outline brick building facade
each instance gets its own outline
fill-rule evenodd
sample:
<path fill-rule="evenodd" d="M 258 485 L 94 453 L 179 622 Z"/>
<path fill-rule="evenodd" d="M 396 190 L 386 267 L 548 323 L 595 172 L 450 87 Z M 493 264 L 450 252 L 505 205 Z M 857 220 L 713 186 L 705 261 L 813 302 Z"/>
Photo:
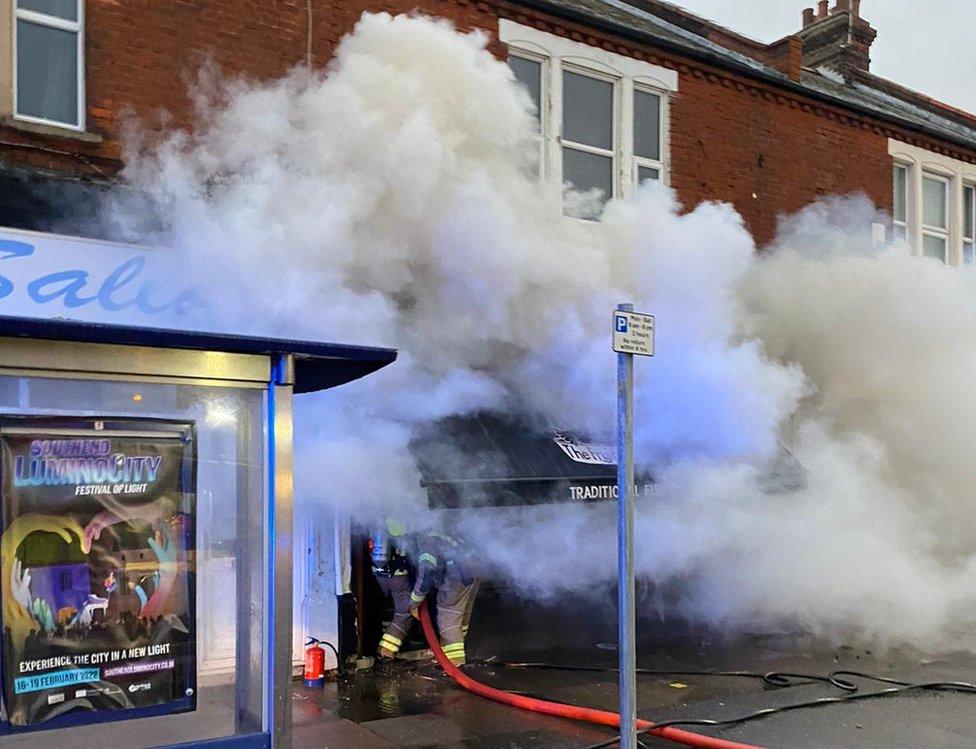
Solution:
<path fill-rule="evenodd" d="M 0 149 L 6 208 L 0 207 L 0 223 L 45 229 L 60 209 L 50 204 L 51 183 L 63 188 L 53 194 L 79 197 L 110 183 L 122 165 L 124 122 L 133 115 L 149 126 L 167 127 L 192 123 L 189 83 L 204 61 L 211 60 L 227 74 L 263 79 L 279 76 L 294 65 L 325 65 L 339 40 L 365 11 L 422 12 L 450 19 L 462 29 L 481 28 L 491 36 L 495 54 L 524 56 L 529 76 L 539 75 L 544 137 L 543 168 L 552 180 L 598 172 L 612 163 L 612 192 L 624 196 L 644 174 L 666 179 L 689 209 L 704 199 L 733 202 L 761 244 L 773 236 L 778 218 L 826 195 L 862 192 L 895 219 L 892 231 L 954 264 L 970 260 L 976 162 L 976 118 L 870 74 L 868 58 L 876 32 L 860 15 L 859 0 L 835 0 L 804 11 L 797 33 L 771 44 L 760 44 L 658 0 L 277 0 L 180 0 L 165 4 L 139 0 L 6 0 L 0 20 Z M 79 44 L 77 87 L 77 120 L 59 125 L 22 109 L 34 105 L 29 88 L 48 85 L 43 74 L 33 77 L 18 69 L 17 46 L 42 25 Z M 588 107 L 602 95 L 593 79 L 608 84 L 613 123 L 606 143 L 569 145 L 571 97 L 582 96 L 575 106 Z M 645 158 L 634 149 L 641 126 L 634 91 L 659 96 L 657 151 Z M 923 214 L 923 193 L 938 204 L 941 189 L 942 217 Z M 17 80 L 28 93 L 15 102 Z"/>

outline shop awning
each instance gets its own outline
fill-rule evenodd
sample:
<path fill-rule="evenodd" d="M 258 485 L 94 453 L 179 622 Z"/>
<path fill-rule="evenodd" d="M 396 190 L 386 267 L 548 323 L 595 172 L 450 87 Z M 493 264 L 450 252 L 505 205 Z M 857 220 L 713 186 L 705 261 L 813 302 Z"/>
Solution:
<path fill-rule="evenodd" d="M 430 508 L 445 508 L 534 505 L 557 502 L 589 502 L 617 499 L 616 446 L 599 443 L 582 436 L 495 414 L 482 414 L 442 419 L 421 431 L 412 441 L 410 447 L 421 474 L 421 484 L 426 490 Z M 763 463 L 756 477 L 757 489 L 768 496 L 787 494 L 803 489 L 806 484 L 806 471 L 785 445 L 781 444 L 775 455 Z M 638 494 L 655 491 L 654 477 L 639 470 L 636 481 Z"/>
<path fill-rule="evenodd" d="M 430 506 L 436 508 L 527 505 L 569 501 L 584 502 L 616 499 L 616 461 L 615 448 L 555 429 L 534 425 L 524 420 L 483 413 L 478 415 L 443 419 L 422 430 L 411 443 L 411 450 L 421 473 L 421 482 L 427 491 Z"/>
<path fill-rule="evenodd" d="M 65 320 L 53 320 L 0 316 L 0 337 L 19 337 L 43 340 L 75 342 L 272 356 L 284 354 L 293 354 L 295 364 L 294 391 L 300 393 L 319 391 L 352 381 L 371 373 L 395 361 L 398 353 L 394 349 L 358 346 L 297 340 L 232 335 L 228 334 L 91 323 Z"/>

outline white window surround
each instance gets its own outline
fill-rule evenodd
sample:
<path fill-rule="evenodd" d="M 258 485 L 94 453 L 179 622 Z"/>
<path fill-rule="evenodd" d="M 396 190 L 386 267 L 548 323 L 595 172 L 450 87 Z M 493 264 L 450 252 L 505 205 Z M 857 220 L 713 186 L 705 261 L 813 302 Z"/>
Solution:
<path fill-rule="evenodd" d="M 669 97 L 678 90 L 678 76 L 676 71 L 551 34 L 501 18 L 499 24 L 499 38 L 513 55 L 541 62 L 540 124 L 542 135 L 541 172 L 545 180 L 554 184 L 562 184 L 562 120 L 563 114 L 562 87 L 563 69 L 614 81 L 614 121 L 613 150 L 615 163 L 613 197 L 628 197 L 636 190 L 638 166 L 649 166 L 660 169 L 660 181 L 669 185 Z M 652 163 L 634 156 L 634 89 L 657 94 L 660 98 L 660 163 Z"/>
<path fill-rule="evenodd" d="M 976 265 L 976 185 L 967 183 L 964 186 L 964 197 L 963 206 L 964 210 L 963 221 L 963 251 L 962 264 L 968 266 Z"/>
<path fill-rule="evenodd" d="M 85 55 L 85 0 L 77 0 L 77 20 L 73 21 L 31 10 L 20 8 L 16 0 L 8 0 L 12 5 L 10 16 L 10 48 L 12 59 L 9 78 L 12 91 L 10 113 L 14 121 L 84 133 L 86 124 Z M 20 19 L 43 27 L 63 30 L 76 34 L 77 96 L 76 109 L 77 115 L 76 122 L 70 123 L 22 114 L 18 113 L 17 94 L 18 65 L 17 60 L 17 23 Z"/>
<path fill-rule="evenodd" d="M 888 151 L 896 164 L 907 168 L 906 212 L 908 241 L 917 254 L 922 254 L 923 238 L 922 200 L 924 176 L 940 177 L 948 181 L 948 239 L 947 264 L 954 266 L 963 265 L 964 201 L 964 187 L 976 184 L 976 164 L 972 164 L 889 138 Z"/>
<path fill-rule="evenodd" d="M 923 183 L 922 201 L 923 209 L 922 235 L 923 239 L 923 254 L 930 254 L 926 245 L 928 239 L 934 240 L 940 248 L 938 255 L 932 253 L 932 257 L 939 257 L 948 263 L 950 197 L 952 182 L 950 178 L 925 170 L 922 175 Z M 927 205 L 930 193 L 936 198 L 933 208 L 939 208 L 933 216 L 927 216 L 928 209 Z"/>
<path fill-rule="evenodd" d="M 892 171 L 893 185 L 893 204 L 892 223 L 894 240 L 907 240 L 908 234 L 908 208 L 909 192 L 908 187 L 909 167 L 900 163 L 895 163 Z M 876 238 L 875 246 L 883 246 L 885 242 L 884 230 L 882 231 L 879 238 Z"/>

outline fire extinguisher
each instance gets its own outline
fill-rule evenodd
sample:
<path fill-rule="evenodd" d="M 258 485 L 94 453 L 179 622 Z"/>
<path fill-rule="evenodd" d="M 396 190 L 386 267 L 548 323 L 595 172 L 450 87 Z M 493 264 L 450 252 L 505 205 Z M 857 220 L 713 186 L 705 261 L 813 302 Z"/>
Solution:
<path fill-rule="evenodd" d="M 321 641 L 311 636 L 306 644 L 304 663 L 304 683 L 306 687 L 324 687 L 325 683 L 325 651 L 320 645 Z"/>

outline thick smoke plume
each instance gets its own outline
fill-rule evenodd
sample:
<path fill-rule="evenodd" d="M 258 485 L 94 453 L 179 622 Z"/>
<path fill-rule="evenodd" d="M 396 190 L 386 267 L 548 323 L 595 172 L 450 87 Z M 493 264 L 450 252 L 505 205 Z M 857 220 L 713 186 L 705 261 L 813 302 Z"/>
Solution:
<path fill-rule="evenodd" d="M 676 611 L 703 621 L 735 627 L 798 627 L 826 636 L 942 647 L 972 644 L 975 532 L 969 518 L 974 493 L 968 480 L 976 413 L 976 297 L 969 277 L 898 248 L 870 250 L 871 205 L 853 198 L 816 206 L 785 222 L 776 247 L 761 255 L 732 207 L 708 203 L 684 214 L 668 189 L 648 184 L 631 201 L 610 203 L 600 224 L 563 218 L 561 191 L 532 177 L 535 148 L 531 103 L 480 34 L 458 34 L 444 21 L 366 14 L 325 73 L 297 71 L 280 81 L 261 84 L 207 77 L 198 89 L 199 121 L 192 131 L 133 141 L 127 176 L 160 206 L 166 228 L 151 239 L 178 250 L 178 268 L 201 284 L 208 307 L 199 325 L 398 347 L 398 364 L 354 385 L 301 400 L 297 409 L 299 500 L 305 507 L 334 507 L 368 523 L 396 513 L 420 524 L 442 522 L 427 506 L 407 443 L 417 427 L 444 416 L 490 410 L 519 413 L 606 440 L 613 426 L 615 361 L 608 343 L 610 310 L 628 300 L 658 316 L 657 357 L 638 366 L 638 461 L 656 472 L 659 490 L 637 508 L 640 574 L 676 592 Z M 606 504 L 454 511 L 452 517 L 488 567 L 538 597 L 605 589 L 614 577 L 614 507 Z M 763 466 L 779 454 L 784 439 L 805 469 L 805 485 L 778 493 L 761 491 Z"/>

